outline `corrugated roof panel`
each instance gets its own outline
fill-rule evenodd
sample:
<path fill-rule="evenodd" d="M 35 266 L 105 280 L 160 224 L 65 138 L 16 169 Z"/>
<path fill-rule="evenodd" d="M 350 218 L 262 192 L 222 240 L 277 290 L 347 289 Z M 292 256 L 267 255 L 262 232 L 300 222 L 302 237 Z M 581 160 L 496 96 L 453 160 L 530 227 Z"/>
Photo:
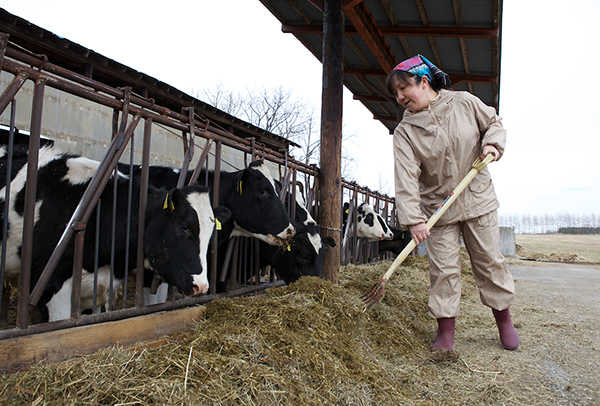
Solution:
<path fill-rule="evenodd" d="M 471 90 L 485 102 L 497 107 L 499 87 L 492 82 L 499 80 L 500 62 L 500 37 L 494 38 L 494 31 L 476 32 L 486 38 L 474 38 L 473 28 L 495 28 L 495 22 L 501 20 L 502 0 L 458 0 L 459 9 L 455 10 L 455 2 L 451 0 L 429 0 L 422 2 L 426 15 L 422 16 L 419 7 L 420 0 L 365 0 L 352 6 L 353 10 L 345 19 L 347 28 L 344 55 L 344 65 L 353 69 L 364 69 L 369 71 L 346 73 L 344 79 L 345 86 L 358 97 L 381 98 L 385 93 L 384 80 L 387 73 L 381 64 L 389 66 L 418 53 L 423 54 L 434 63 L 441 65 L 449 74 L 460 75 L 462 83 L 456 86 L 456 90 Z M 320 0 L 260 0 L 284 25 L 315 25 L 322 29 L 323 19 L 322 12 L 314 6 Z M 363 101 L 363 104 L 377 117 L 396 117 L 396 106 L 389 102 Z M 322 38 L 316 34 L 295 32 L 295 36 L 322 61 Z M 353 28 L 349 15 L 358 16 L 361 26 L 370 27 L 373 20 L 376 24 L 375 30 L 367 29 L 364 39 L 357 28 Z M 380 52 L 381 40 L 385 41 L 389 51 L 384 50 L 383 54 L 392 53 L 394 60 L 384 62 L 374 54 Z M 396 124 L 382 119 L 383 124 L 391 130 Z M 440 27 L 450 28 L 445 33 L 433 32 Z M 464 55 L 459 37 L 463 37 L 466 50 Z M 390 33 L 389 29 L 402 29 L 402 33 Z M 363 79 L 354 75 L 359 73 L 365 75 Z M 463 60 L 467 57 L 468 69 Z M 490 83 L 480 83 L 483 79 Z"/>
<path fill-rule="evenodd" d="M 462 0 L 460 1 L 464 27 L 494 27 L 494 8 L 493 1 L 469 0 Z"/>
<path fill-rule="evenodd" d="M 471 74 L 476 75 L 493 75 L 493 65 L 489 62 L 493 57 L 493 50 L 490 46 L 475 47 L 471 46 L 468 53 L 470 66 L 471 70 Z"/>
<path fill-rule="evenodd" d="M 449 27 L 456 26 L 456 22 L 452 0 L 428 0 L 424 2 L 424 7 L 431 26 L 438 27 Z"/>
<path fill-rule="evenodd" d="M 391 1 L 390 4 L 394 13 L 395 18 L 397 19 L 400 25 L 415 26 L 421 26 L 422 22 L 417 4 L 414 0 L 400 0 L 396 1 Z"/>
<path fill-rule="evenodd" d="M 457 55 L 455 50 L 460 47 L 460 40 L 457 38 L 436 38 L 435 40 L 441 59 L 441 63 L 439 67 L 449 74 L 454 73 L 461 73 L 465 72 L 465 67 L 462 55 Z"/>

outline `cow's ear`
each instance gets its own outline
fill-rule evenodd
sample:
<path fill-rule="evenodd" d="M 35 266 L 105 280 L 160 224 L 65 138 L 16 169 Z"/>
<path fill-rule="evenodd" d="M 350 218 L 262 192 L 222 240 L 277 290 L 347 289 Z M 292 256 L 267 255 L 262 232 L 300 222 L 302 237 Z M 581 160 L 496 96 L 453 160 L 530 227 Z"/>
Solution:
<path fill-rule="evenodd" d="M 179 189 L 174 189 L 167 193 L 163 202 L 162 209 L 168 212 L 173 212 L 175 209 L 175 203 L 179 197 L 180 193 Z"/>
<path fill-rule="evenodd" d="M 335 247 L 336 245 L 335 239 L 332 237 L 328 236 L 326 237 L 322 237 L 322 242 L 326 245 L 330 247 Z"/>
<path fill-rule="evenodd" d="M 231 211 L 227 208 L 223 206 L 219 206 L 212 209 L 215 217 L 215 223 L 219 224 L 217 223 L 217 219 L 220 224 L 223 224 L 228 223 L 231 219 L 232 215 Z"/>
<path fill-rule="evenodd" d="M 244 184 L 244 183 L 248 181 L 250 177 L 250 169 L 246 168 L 240 174 L 237 180 L 236 185 L 236 192 L 241 195 L 243 194 Z"/>
<path fill-rule="evenodd" d="M 274 182 L 276 187 L 276 192 L 279 196 L 280 195 L 283 187 L 282 183 L 279 180 L 275 179 L 274 178 Z"/>
<path fill-rule="evenodd" d="M 244 182 L 248 181 L 250 179 L 251 173 L 251 169 L 247 168 L 243 170 L 240 176 L 240 180 Z"/>

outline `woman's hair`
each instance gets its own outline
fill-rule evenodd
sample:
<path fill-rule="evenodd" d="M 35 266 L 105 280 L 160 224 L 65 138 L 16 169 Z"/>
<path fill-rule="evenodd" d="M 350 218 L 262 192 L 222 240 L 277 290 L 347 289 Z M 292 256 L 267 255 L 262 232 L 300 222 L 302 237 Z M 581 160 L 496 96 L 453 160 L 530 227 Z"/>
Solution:
<path fill-rule="evenodd" d="M 416 85 L 421 78 L 421 77 L 409 72 L 396 69 L 389 74 L 386 79 L 386 88 L 389 94 L 395 97 L 395 87 L 396 81 L 402 83 L 406 85 Z M 433 90 L 437 92 L 441 89 L 451 90 L 451 87 L 441 83 L 437 81 L 428 81 Z"/>

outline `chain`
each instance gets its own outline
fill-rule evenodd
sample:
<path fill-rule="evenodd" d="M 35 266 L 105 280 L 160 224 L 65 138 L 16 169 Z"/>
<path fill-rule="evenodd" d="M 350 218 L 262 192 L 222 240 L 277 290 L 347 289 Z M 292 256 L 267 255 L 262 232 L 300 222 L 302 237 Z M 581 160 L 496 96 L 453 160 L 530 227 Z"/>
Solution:
<path fill-rule="evenodd" d="M 321 225 L 317 225 L 321 228 L 329 230 L 342 232 L 342 229 L 338 228 L 329 227 Z"/>

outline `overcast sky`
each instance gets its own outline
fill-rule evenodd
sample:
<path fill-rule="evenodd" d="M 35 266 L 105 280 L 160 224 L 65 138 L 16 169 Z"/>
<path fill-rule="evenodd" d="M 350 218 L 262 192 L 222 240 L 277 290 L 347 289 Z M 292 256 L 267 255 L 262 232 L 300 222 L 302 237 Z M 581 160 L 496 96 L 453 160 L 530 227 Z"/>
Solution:
<path fill-rule="evenodd" d="M 508 141 L 504 159 L 489 166 L 501 205 L 500 214 L 519 213 L 600 213 L 600 143 L 597 72 L 600 62 L 600 0 L 504 0 L 500 105 L 500 115 L 508 132 Z M 258 0 L 182 1 L 123 1 L 105 0 L 99 3 L 61 0 L 0 0 L 0 7 L 58 35 L 158 79 L 192 95 L 221 83 L 226 89 L 271 88 L 281 86 L 320 110 L 322 69 L 319 61 L 291 35 L 282 33 L 280 24 Z M 391 137 L 386 127 L 372 119 L 372 114 L 345 91 L 343 119 L 346 127 L 357 136 L 346 147 L 358 163 L 353 175 L 360 184 L 376 190 L 384 186 L 383 192 L 392 195 L 393 185 L 393 165 L 391 151 Z"/>

